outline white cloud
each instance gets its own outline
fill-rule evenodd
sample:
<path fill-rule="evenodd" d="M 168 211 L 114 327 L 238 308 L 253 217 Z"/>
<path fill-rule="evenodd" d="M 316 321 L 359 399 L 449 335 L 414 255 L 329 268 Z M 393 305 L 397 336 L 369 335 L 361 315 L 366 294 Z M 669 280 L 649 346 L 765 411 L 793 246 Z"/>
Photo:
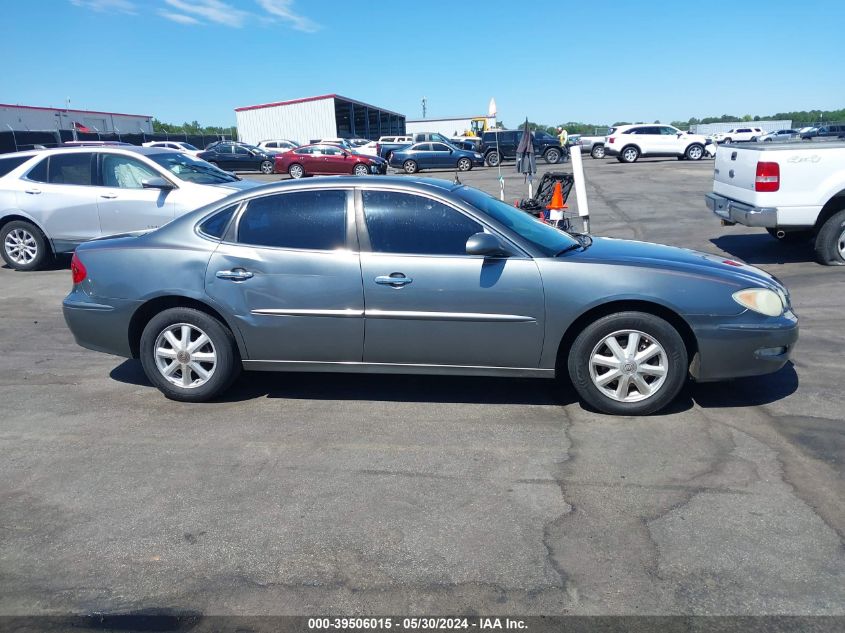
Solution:
<path fill-rule="evenodd" d="M 209 21 L 224 25 L 238 28 L 242 27 L 248 15 L 248 13 L 235 8 L 228 4 L 219 0 L 164 0 L 167 4 L 180 11 L 184 14 L 189 14 L 201 17 Z"/>
<path fill-rule="evenodd" d="M 70 0 L 73 5 L 84 8 L 100 12 L 118 12 L 130 14 L 135 14 L 137 8 L 135 4 L 129 0 Z"/>
<path fill-rule="evenodd" d="M 275 17 L 290 23 L 293 28 L 305 32 L 315 32 L 321 27 L 310 19 L 294 12 L 292 6 L 294 0 L 256 0 L 259 5 L 268 13 Z"/>
<path fill-rule="evenodd" d="M 190 16 L 182 14 L 170 12 L 163 9 L 161 9 L 157 12 L 163 17 L 174 22 L 185 25 L 193 25 L 200 24 L 200 21 Z"/>

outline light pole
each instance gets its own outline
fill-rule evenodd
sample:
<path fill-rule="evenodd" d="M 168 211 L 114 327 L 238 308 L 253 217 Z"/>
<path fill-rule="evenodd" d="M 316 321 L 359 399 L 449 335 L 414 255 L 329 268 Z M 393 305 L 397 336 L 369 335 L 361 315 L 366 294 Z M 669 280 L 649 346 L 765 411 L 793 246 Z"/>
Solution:
<path fill-rule="evenodd" d="M 422 118 L 426 118 L 427 106 L 427 98 L 424 96 L 421 101 L 422 111 Z"/>

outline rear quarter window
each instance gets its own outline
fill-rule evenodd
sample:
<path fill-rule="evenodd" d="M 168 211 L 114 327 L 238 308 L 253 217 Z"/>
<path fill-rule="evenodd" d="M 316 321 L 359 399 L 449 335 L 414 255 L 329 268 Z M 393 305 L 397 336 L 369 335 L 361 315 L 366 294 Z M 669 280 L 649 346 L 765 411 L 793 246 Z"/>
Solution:
<path fill-rule="evenodd" d="M 209 237 L 221 240 L 238 205 L 233 205 L 213 215 L 200 224 L 199 228 L 200 232 Z"/>
<path fill-rule="evenodd" d="M 21 157 L 16 157 L 0 158 L 0 177 L 3 177 L 24 163 L 32 158 L 32 156 L 25 156 Z"/>

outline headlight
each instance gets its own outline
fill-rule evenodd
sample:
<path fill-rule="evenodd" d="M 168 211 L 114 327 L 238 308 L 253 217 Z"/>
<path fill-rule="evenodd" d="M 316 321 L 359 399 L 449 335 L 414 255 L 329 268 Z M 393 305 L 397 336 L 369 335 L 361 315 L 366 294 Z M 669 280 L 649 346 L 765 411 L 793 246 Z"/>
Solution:
<path fill-rule="evenodd" d="M 771 290 L 762 288 L 750 288 L 733 293 L 732 297 L 738 303 L 744 307 L 762 314 L 775 317 L 784 313 L 784 302 L 779 294 Z"/>

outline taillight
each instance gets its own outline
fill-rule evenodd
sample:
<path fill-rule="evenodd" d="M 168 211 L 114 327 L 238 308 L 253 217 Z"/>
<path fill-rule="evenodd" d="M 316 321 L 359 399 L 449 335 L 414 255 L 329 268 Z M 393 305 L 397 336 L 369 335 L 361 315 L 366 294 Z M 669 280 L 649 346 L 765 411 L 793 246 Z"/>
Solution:
<path fill-rule="evenodd" d="M 758 162 L 756 168 L 755 187 L 755 191 L 760 192 L 774 192 L 779 190 L 780 178 L 780 174 L 779 163 L 775 162 Z"/>
<path fill-rule="evenodd" d="M 74 252 L 71 262 L 71 266 L 72 280 L 74 285 L 81 283 L 87 277 L 87 271 L 84 265 L 83 265 L 76 252 Z"/>
<path fill-rule="evenodd" d="M 613 137 L 609 137 L 608 140 L 609 143 L 612 144 L 615 142 L 615 138 Z"/>

